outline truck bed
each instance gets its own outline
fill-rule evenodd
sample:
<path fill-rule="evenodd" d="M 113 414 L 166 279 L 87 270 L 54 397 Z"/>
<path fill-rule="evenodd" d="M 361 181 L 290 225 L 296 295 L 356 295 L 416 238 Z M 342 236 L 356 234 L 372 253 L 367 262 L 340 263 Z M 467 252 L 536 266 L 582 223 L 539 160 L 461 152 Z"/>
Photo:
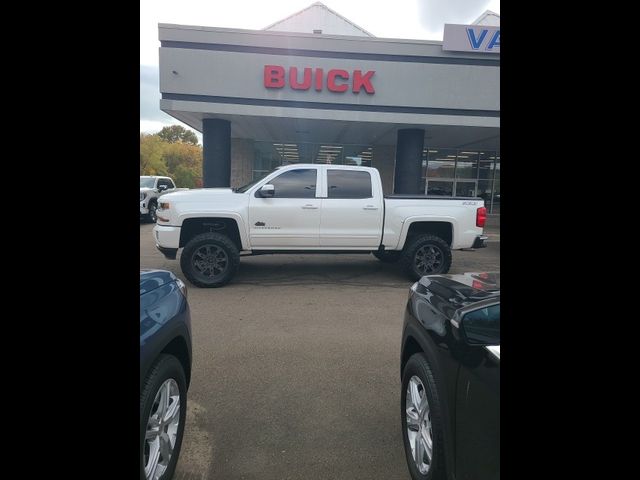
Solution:
<path fill-rule="evenodd" d="M 476 217 L 478 208 L 484 206 L 484 199 L 477 197 L 451 197 L 408 194 L 397 194 L 384 197 L 385 212 L 382 244 L 389 250 L 402 249 L 407 233 L 405 226 L 407 219 L 410 223 L 415 219 L 427 218 L 431 222 L 440 222 L 447 225 L 450 233 L 442 238 L 449 240 L 451 249 L 470 248 L 477 236 L 482 234 L 482 228 L 476 226 Z"/>

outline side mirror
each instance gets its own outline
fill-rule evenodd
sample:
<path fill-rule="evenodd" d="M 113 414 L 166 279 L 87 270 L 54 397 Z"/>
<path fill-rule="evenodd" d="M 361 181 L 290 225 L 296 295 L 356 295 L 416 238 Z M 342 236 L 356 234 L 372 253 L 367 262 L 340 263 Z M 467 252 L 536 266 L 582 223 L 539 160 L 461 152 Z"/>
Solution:
<path fill-rule="evenodd" d="M 460 336 L 466 344 L 475 346 L 488 345 L 500 345 L 500 303 L 474 308 L 460 312 L 458 323 Z"/>
<path fill-rule="evenodd" d="M 275 189 L 274 185 L 270 184 L 266 184 L 261 187 L 259 191 L 261 197 L 273 197 L 275 194 Z"/>
<path fill-rule="evenodd" d="M 158 191 L 160 192 L 164 191 L 168 189 L 168 186 L 166 185 L 159 185 L 157 188 Z"/>

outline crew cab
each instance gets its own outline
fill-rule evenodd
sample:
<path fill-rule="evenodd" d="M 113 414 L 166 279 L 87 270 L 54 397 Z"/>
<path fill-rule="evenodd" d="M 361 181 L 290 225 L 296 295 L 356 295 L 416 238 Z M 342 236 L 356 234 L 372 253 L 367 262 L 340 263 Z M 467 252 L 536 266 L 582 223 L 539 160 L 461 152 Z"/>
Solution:
<path fill-rule="evenodd" d="M 140 176 L 140 217 L 145 218 L 152 222 L 156 223 L 156 217 L 157 201 L 160 196 L 166 193 L 176 191 L 175 183 L 172 178 L 161 176 Z"/>
<path fill-rule="evenodd" d="M 452 261 L 451 250 L 484 247 L 487 237 L 482 234 L 487 213 L 482 198 L 453 197 L 447 198 L 418 195 L 398 195 L 384 196 L 379 172 L 376 168 L 311 164 L 294 164 L 281 167 L 261 179 L 237 189 L 223 188 L 200 189 L 166 194 L 158 201 L 157 222 L 154 231 L 156 246 L 168 259 L 176 259 L 178 249 L 183 248 L 180 262 L 185 278 L 198 287 L 219 287 L 229 282 L 238 269 L 240 256 L 270 253 L 371 253 L 384 262 L 400 262 L 413 280 L 428 274 L 447 273 Z"/>
<path fill-rule="evenodd" d="M 453 275 L 432 275 L 423 277 L 411 287 L 405 313 L 401 344 L 400 373 L 401 379 L 400 406 L 403 440 L 408 468 L 413 480 L 436 479 L 469 479 L 500 480 L 500 273 L 482 272 Z"/>

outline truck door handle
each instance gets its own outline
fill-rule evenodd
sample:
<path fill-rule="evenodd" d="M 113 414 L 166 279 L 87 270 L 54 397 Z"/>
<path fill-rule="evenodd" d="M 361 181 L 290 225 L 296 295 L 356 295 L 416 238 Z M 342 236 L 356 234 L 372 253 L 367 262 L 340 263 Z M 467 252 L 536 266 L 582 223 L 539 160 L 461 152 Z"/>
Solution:
<path fill-rule="evenodd" d="M 365 210 L 378 210 L 378 207 L 377 207 L 373 205 L 367 205 L 362 208 Z"/>
<path fill-rule="evenodd" d="M 318 209 L 318 206 L 315 206 L 311 204 L 307 204 L 302 206 L 302 209 Z"/>

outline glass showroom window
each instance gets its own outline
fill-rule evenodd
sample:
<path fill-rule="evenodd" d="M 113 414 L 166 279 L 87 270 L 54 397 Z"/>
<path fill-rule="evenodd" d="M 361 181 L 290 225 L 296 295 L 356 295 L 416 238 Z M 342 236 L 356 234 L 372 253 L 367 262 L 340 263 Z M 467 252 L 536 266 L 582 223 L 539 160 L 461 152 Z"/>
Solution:
<path fill-rule="evenodd" d="M 495 164 L 495 159 L 489 157 L 495 157 L 494 152 L 483 151 L 479 153 L 478 189 L 477 196 L 483 199 L 486 207 L 489 213 L 491 212 L 491 200 L 493 188 L 493 180 Z"/>
<path fill-rule="evenodd" d="M 270 142 L 255 142 L 254 147 L 255 157 L 254 155 L 253 180 L 257 180 L 264 177 L 278 166 L 282 165 L 283 159 L 283 155 L 282 144 L 274 144 Z"/>
<path fill-rule="evenodd" d="M 456 181 L 455 196 L 467 196 L 472 197 L 476 196 L 477 188 L 478 163 L 479 151 L 466 151 L 458 151 L 455 172 Z"/>
<path fill-rule="evenodd" d="M 500 158 L 499 153 L 492 151 L 460 150 L 452 149 L 430 148 L 424 150 L 422 164 L 422 180 L 425 186 L 425 192 L 429 195 L 482 197 L 485 201 L 485 205 L 490 213 L 499 213 L 499 166 Z M 497 194 L 493 191 L 497 189 Z"/>
<path fill-rule="evenodd" d="M 489 213 L 499 213 L 499 193 L 497 198 L 498 202 L 496 204 L 495 191 L 495 187 L 499 188 L 499 154 L 494 151 L 484 151 L 479 154 L 478 196 L 485 200 L 485 205 Z"/>
<path fill-rule="evenodd" d="M 344 145 L 344 165 L 362 166 L 369 167 L 372 165 L 373 155 L 372 147 L 364 145 Z"/>
<path fill-rule="evenodd" d="M 276 143 L 278 144 L 273 144 L 276 150 L 280 153 L 281 157 L 281 165 L 286 165 L 296 163 L 305 162 L 301 157 L 300 146 L 295 143 L 281 143 L 283 144 Z"/>
<path fill-rule="evenodd" d="M 475 180 L 477 177 L 477 173 L 479 152 L 475 151 L 459 151 L 457 157 L 457 161 L 455 173 L 456 179 L 464 179 Z"/>
<path fill-rule="evenodd" d="M 429 148 L 427 153 L 426 178 L 426 195 L 453 196 L 453 190 L 455 175 L 455 168 L 456 150 L 452 149 L 433 149 Z"/>
<path fill-rule="evenodd" d="M 335 165 L 371 166 L 373 159 L 373 151 L 371 146 L 365 145 L 353 145 L 322 143 L 309 143 L 305 142 L 293 143 L 278 143 L 254 141 L 255 155 L 253 174 L 253 180 L 262 178 L 278 166 L 299 163 L 315 163 Z"/>
<path fill-rule="evenodd" d="M 316 146 L 315 152 L 316 152 L 313 159 L 313 163 L 330 164 L 337 165 L 341 165 L 343 161 L 343 145 L 321 144 Z"/>
<path fill-rule="evenodd" d="M 500 214 L 500 155 L 498 152 L 496 155 L 495 162 L 494 189 L 493 193 L 491 213 Z"/>
<path fill-rule="evenodd" d="M 476 195 L 484 200 L 486 209 L 490 212 L 491 199 L 493 186 L 493 180 L 489 179 L 490 180 L 478 180 L 477 194 Z"/>
<path fill-rule="evenodd" d="M 424 148 L 422 155 L 422 162 L 420 190 L 426 192 L 426 184 L 427 166 L 428 150 Z"/>

